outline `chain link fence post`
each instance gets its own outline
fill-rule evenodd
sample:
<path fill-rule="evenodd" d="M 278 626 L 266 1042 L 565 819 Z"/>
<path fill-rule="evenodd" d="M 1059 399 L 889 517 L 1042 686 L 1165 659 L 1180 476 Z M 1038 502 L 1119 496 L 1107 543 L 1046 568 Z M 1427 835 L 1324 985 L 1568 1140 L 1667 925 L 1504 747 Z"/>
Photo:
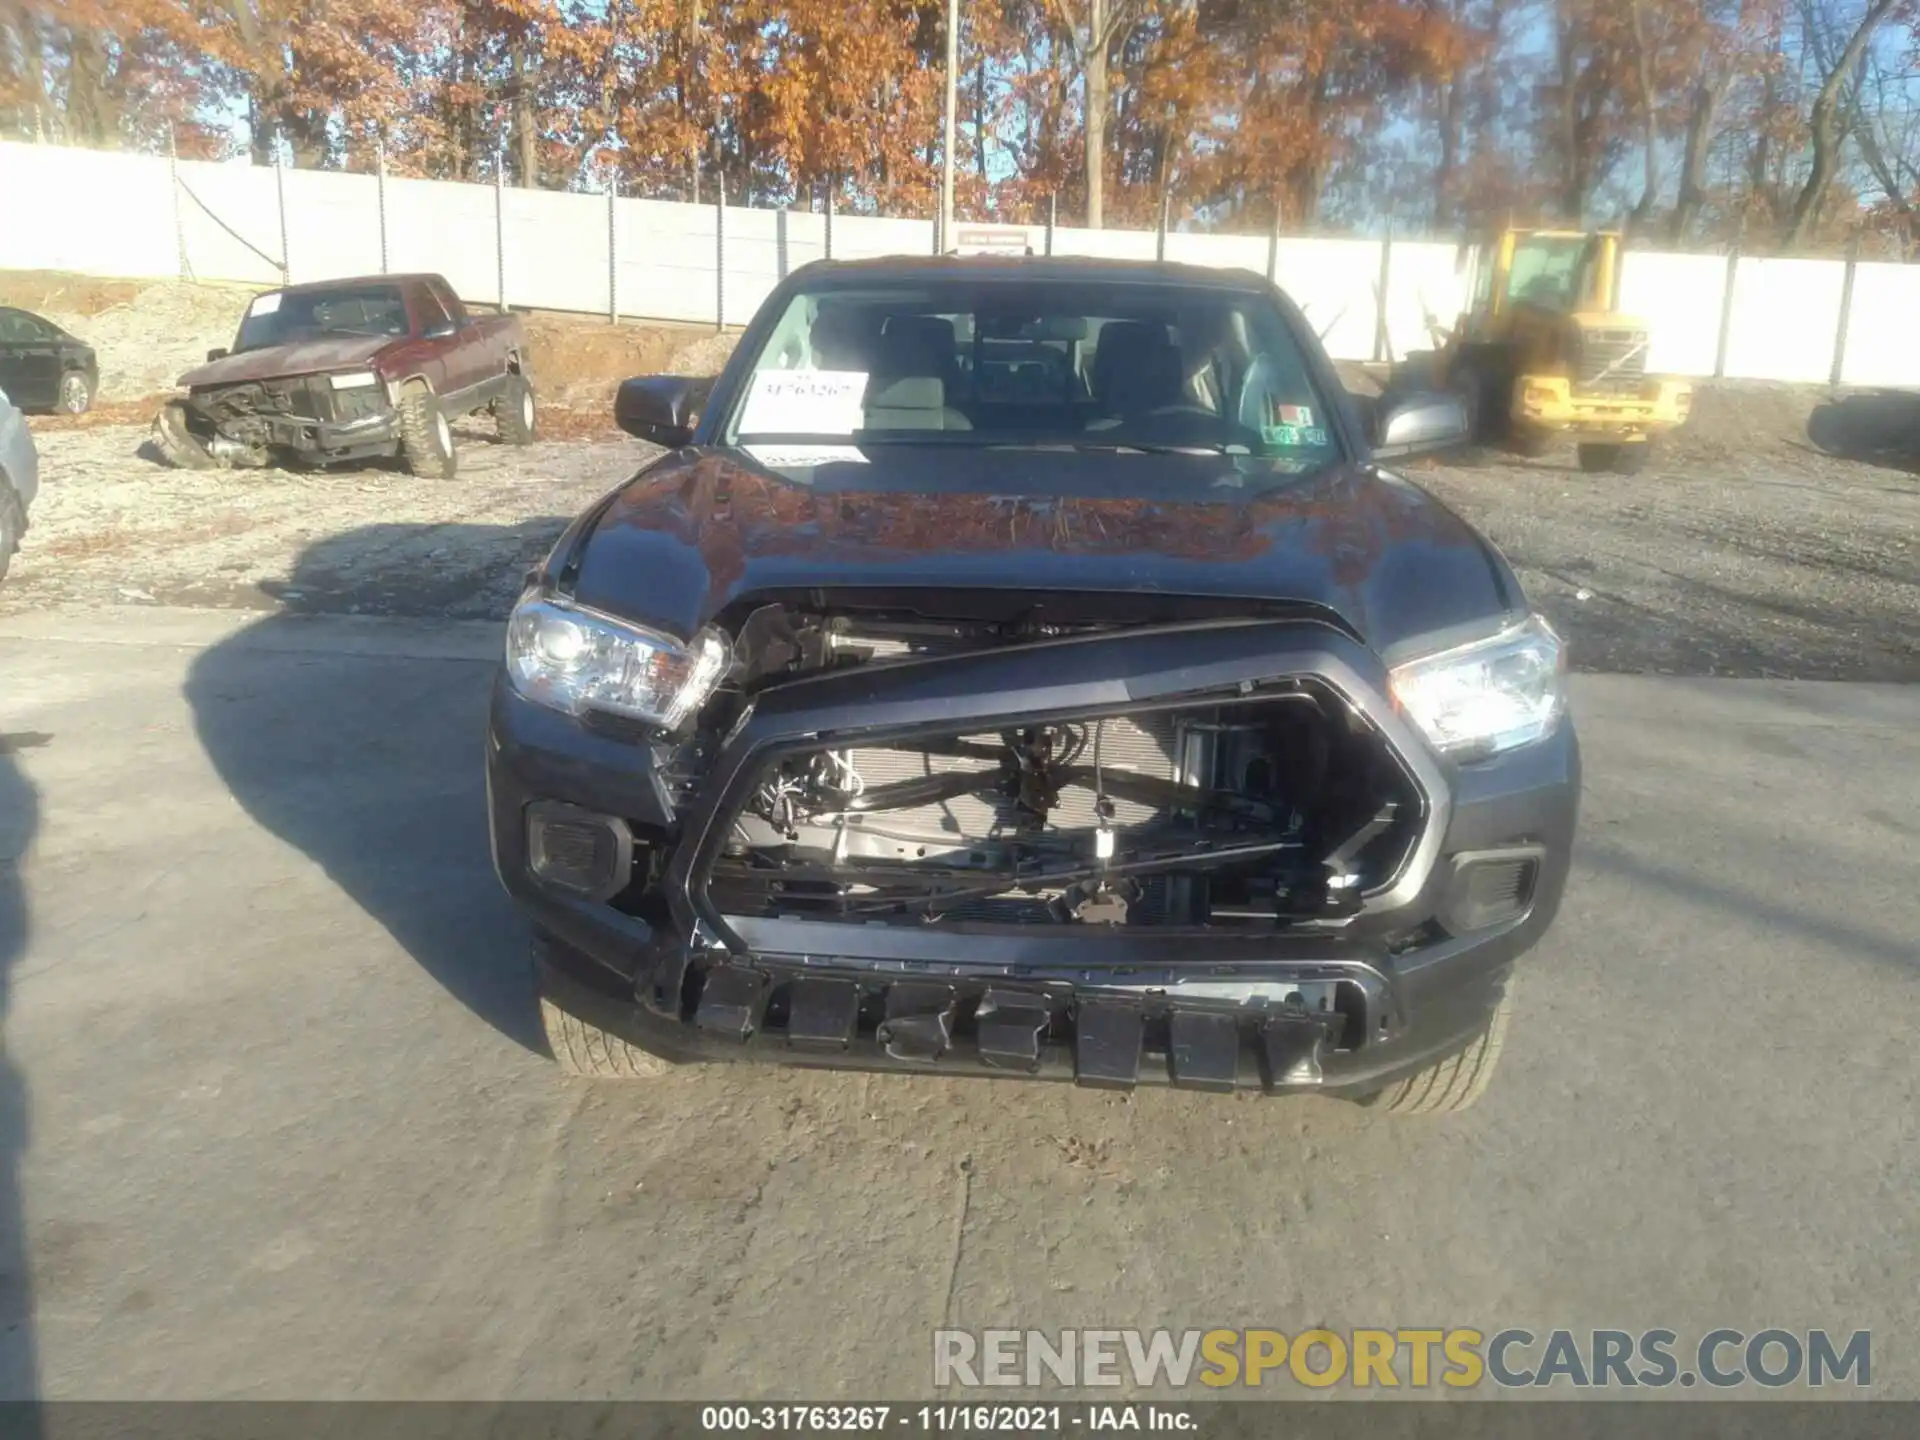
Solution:
<path fill-rule="evenodd" d="M 715 228 L 716 294 L 716 332 L 723 331 L 725 326 L 725 218 L 726 198 L 724 172 L 716 172 Z"/>
<path fill-rule="evenodd" d="M 495 187 L 496 307 L 501 314 L 507 312 L 506 267 L 504 210 L 504 150 L 496 147 Z"/>
<path fill-rule="evenodd" d="M 835 210 L 834 185 L 830 176 L 826 185 L 824 223 L 824 258 L 831 260 L 833 256 L 833 223 Z"/>
<path fill-rule="evenodd" d="M 608 292 L 608 319 L 611 324 L 617 324 L 619 319 L 618 287 L 617 218 L 618 172 L 610 164 L 608 168 L 607 183 Z"/>
<path fill-rule="evenodd" d="M 1268 240 L 1267 277 L 1271 284 L 1277 284 L 1277 266 L 1281 233 L 1281 208 L 1276 197 Z"/>
<path fill-rule="evenodd" d="M 1735 284 L 1740 258 L 1740 247 L 1737 242 L 1729 247 L 1724 281 L 1713 377 L 1718 380 L 1725 377 L 1735 293 Z"/>
<path fill-rule="evenodd" d="M 1381 243 L 1380 260 L 1377 283 L 1376 322 L 1372 360 L 1377 364 L 1392 361 L 1392 350 L 1388 299 L 1389 295 L 1393 238 L 1392 226 L 1389 222 Z"/>
<path fill-rule="evenodd" d="M 1045 230 L 1045 256 L 1050 257 L 1054 254 L 1055 236 L 1057 225 L 1057 193 L 1050 193 Z"/>
<path fill-rule="evenodd" d="M 280 257 L 279 266 L 282 286 L 291 284 L 289 237 L 284 181 L 285 167 L 283 154 L 276 148 L 275 177 L 280 239 Z"/>
<path fill-rule="evenodd" d="M 1837 388 L 1842 384 L 1856 275 L 1861 245 L 1860 234 L 1857 229 L 1850 238 L 1845 260 L 1833 352 L 1829 377 L 1830 387 Z"/>
<path fill-rule="evenodd" d="M 190 280 L 191 274 L 184 228 L 184 220 L 180 202 L 181 190 L 174 126 L 168 123 L 170 195 L 177 254 L 178 278 L 182 280 Z"/>
<path fill-rule="evenodd" d="M 387 173 L 383 138 L 377 142 L 376 155 L 377 209 L 381 274 L 390 274 L 389 244 L 386 189 Z"/>

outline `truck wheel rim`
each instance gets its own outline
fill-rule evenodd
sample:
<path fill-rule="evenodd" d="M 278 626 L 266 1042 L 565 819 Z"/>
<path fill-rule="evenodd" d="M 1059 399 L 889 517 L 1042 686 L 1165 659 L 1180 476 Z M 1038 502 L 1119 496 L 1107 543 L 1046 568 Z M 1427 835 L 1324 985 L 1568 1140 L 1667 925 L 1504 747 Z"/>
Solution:
<path fill-rule="evenodd" d="M 435 419 L 436 429 L 436 437 L 443 453 L 451 453 L 453 445 L 449 422 L 444 415 L 437 415 Z"/>
<path fill-rule="evenodd" d="M 70 413 L 78 414 L 83 412 L 86 406 L 87 388 L 84 378 L 76 374 L 67 377 L 62 386 L 62 397 L 63 407 Z"/>
<path fill-rule="evenodd" d="M 534 401 L 530 391 L 523 391 L 521 403 L 521 409 L 523 425 L 530 433 L 534 424 Z"/>

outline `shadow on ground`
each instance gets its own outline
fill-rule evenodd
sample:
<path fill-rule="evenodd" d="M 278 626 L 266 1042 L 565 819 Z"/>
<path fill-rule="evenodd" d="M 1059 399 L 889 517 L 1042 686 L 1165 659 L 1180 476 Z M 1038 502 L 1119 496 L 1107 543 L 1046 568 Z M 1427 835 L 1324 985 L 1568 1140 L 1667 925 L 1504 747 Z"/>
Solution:
<path fill-rule="evenodd" d="M 1897 391 L 1876 391 L 1849 395 L 1815 407 L 1807 421 L 1807 438 L 1816 449 L 1836 458 L 1867 462 L 1912 473 L 1920 473 L 1920 394 Z"/>
<path fill-rule="evenodd" d="M 371 627 L 362 635 L 350 619 L 335 620 L 325 643 L 317 643 L 311 602 L 306 613 L 270 615 L 202 654 L 190 670 L 186 691 L 200 742 L 234 797 L 259 824 L 308 856 L 445 988 L 482 1019 L 532 1049 L 542 1048 L 529 983 L 525 927 L 491 872 L 482 766 L 482 736 L 496 638 L 483 626 Z M 521 526 L 384 526 L 331 537 L 308 550 L 292 576 L 295 585 L 317 595 L 339 552 L 405 552 L 406 531 L 422 530 L 503 556 L 541 548 L 561 522 L 540 520 Z M 406 613 L 405 576 L 396 570 L 380 579 Z"/>
<path fill-rule="evenodd" d="M 0 1401 L 30 1400 L 38 1395 L 38 1363 L 20 1169 L 29 1141 L 25 1078 L 11 1058 L 11 1048 L 0 1042 Z M 39 795 L 17 762 L 20 752 L 48 743 L 51 737 L 41 733 L 0 731 L 0 1026 L 6 1025 L 13 971 L 23 958 L 30 929 L 22 866 L 39 820 Z M 32 1417 L 16 1417 L 23 1424 Z"/>

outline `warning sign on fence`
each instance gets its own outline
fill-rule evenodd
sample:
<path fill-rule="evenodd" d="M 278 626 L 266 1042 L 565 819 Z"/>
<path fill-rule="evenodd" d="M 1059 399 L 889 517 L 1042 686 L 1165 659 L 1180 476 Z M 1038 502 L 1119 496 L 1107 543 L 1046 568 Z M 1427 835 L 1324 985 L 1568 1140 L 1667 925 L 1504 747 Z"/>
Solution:
<path fill-rule="evenodd" d="M 961 255 L 986 255 L 1025 256 L 1033 253 L 1030 235 L 1024 227 L 989 227 L 968 226 L 956 228 L 956 243 L 952 252 Z"/>

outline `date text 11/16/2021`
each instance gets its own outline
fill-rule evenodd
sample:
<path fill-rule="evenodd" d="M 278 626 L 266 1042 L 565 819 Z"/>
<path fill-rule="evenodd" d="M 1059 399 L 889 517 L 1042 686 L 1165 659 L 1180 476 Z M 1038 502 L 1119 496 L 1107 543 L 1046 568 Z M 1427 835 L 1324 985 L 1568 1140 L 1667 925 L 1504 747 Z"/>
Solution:
<path fill-rule="evenodd" d="M 1065 1431 L 1191 1433 L 1199 1430 L 1198 1418 L 1180 1406 L 1136 1404 L 1034 1405 L 942 1404 L 918 1406 L 807 1404 L 707 1405 L 701 1409 L 701 1430 L 711 1433 L 802 1432 L 842 1432 L 934 1434 L 958 1433 L 1059 1434 Z"/>

